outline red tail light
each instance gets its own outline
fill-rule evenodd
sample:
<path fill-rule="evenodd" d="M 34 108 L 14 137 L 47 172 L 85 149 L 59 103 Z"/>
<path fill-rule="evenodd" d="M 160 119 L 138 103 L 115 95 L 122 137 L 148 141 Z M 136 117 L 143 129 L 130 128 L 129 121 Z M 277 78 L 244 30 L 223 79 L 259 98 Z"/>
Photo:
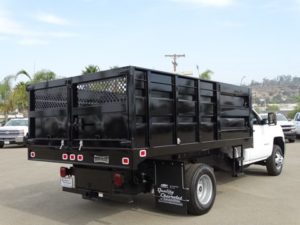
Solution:
<path fill-rule="evenodd" d="M 83 161 L 84 157 L 83 159 L 83 155 L 79 154 L 78 156 L 77 154 L 77 161 Z"/>
<path fill-rule="evenodd" d="M 61 177 L 65 177 L 69 175 L 70 175 L 70 170 L 68 168 L 64 167 L 60 167 L 60 175 Z"/>
<path fill-rule="evenodd" d="M 122 160 L 122 164 L 125 165 L 129 165 L 129 158 L 127 157 L 123 157 Z"/>
<path fill-rule="evenodd" d="M 68 160 L 68 154 L 64 153 L 63 155 L 62 153 L 62 159 L 64 160 Z"/>
<path fill-rule="evenodd" d="M 35 152 L 30 152 L 30 156 L 31 158 L 35 158 L 36 154 Z"/>
<path fill-rule="evenodd" d="M 118 173 L 114 173 L 113 176 L 113 183 L 116 187 L 120 187 L 124 184 L 124 180 L 122 175 Z"/>
<path fill-rule="evenodd" d="M 147 155 L 147 151 L 144 149 L 143 149 L 139 151 L 139 156 L 142 157 L 146 157 Z"/>
<path fill-rule="evenodd" d="M 76 158 L 75 154 L 71 154 L 69 158 L 70 160 L 74 161 Z"/>

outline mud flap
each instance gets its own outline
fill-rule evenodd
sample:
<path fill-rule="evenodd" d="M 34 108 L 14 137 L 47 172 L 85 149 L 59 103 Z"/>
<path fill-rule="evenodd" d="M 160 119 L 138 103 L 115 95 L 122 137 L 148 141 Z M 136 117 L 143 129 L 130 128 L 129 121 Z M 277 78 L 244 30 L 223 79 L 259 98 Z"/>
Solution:
<path fill-rule="evenodd" d="M 185 168 L 183 162 L 165 161 L 155 161 L 155 182 L 154 191 L 155 197 L 156 207 L 160 209 L 178 213 L 187 214 L 188 190 L 185 186 Z"/>

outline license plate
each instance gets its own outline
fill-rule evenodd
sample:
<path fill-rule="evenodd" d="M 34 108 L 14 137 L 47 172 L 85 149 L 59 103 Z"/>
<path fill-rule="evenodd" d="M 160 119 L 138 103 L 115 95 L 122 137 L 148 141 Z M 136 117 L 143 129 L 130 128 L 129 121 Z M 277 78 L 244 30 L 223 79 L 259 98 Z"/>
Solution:
<path fill-rule="evenodd" d="M 8 141 L 4 141 L 4 144 L 10 144 L 10 142 Z"/>
<path fill-rule="evenodd" d="M 74 180 L 72 176 L 69 176 L 61 178 L 61 186 L 64 187 L 69 188 L 73 188 Z"/>

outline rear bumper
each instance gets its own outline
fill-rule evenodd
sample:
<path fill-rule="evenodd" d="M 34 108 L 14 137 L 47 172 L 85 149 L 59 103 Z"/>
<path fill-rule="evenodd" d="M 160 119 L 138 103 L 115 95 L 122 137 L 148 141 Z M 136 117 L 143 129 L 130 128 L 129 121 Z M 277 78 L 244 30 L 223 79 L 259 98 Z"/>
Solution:
<path fill-rule="evenodd" d="M 294 130 L 293 132 L 289 131 L 288 132 L 284 132 L 285 139 L 294 140 L 296 139 L 296 133 Z"/>
<path fill-rule="evenodd" d="M 26 138 L 23 136 L 8 137 L 4 136 L 0 136 L 0 142 L 9 142 L 9 144 L 24 144 L 26 142 Z"/>
<path fill-rule="evenodd" d="M 91 167 L 79 166 L 75 165 L 70 170 L 72 171 L 69 177 L 72 181 L 72 186 L 62 186 L 63 191 L 80 194 L 85 198 L 94 198 L 103 197 L 104 195 L 108 196 L 116 194 L 128 194 L 132 195 L 140 193 L 142 189 L 142 185 L 140 185 L 132 178 L 136 176 L 129 170 L 106 169 Z M 122 183 L 118 186 L 115 185 L 113 181 L 113 177 L 116 173 L 122 178 Z"/>
<path fill-rule="evenodd" d="M 91 149 L 79 151 L 78 150 L 66 149 L 52 148 L 47 146 L 29 145 L 28 150 L 28 159 L 31 160 L 52 162 L 59 163 L 79 165 L 92 166 L 99 168 L 110 169 L 114 169 L 135 170 L 139 167 L 137 166 L 147 158 L 145 157 L 139 157 L 139 149 L 126 149 L 128 148 L 120 149 Z M 128 164 L 123 164 L 123 158 L 128 158 Z M 81 156 L 80 161 L 78 156 Z M 106 161 L 100 159 L 107 159 Z"/>

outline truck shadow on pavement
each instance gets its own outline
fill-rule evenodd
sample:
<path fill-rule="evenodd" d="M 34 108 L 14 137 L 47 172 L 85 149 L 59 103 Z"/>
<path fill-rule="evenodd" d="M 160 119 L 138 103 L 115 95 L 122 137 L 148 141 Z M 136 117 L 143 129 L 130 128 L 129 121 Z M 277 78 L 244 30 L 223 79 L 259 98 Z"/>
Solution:
<path fill-rule="evenodd" d="M 0 206 L 10 208 L 16 211 L 17 214 L 26 218 L 30 218 L 34 219 L 35 216 L 44 218 L 49 220 L 72 225 L 83 225 L 92 222 L 96 222 L 102 224 L 111 224 L 110 220 L 111 216 L 124 213 L 133 216 L 138 215 L 142 216 L 150 215 L 163 218 L 175 219 L 183 216 L 177 214 L 159 210 L 155 208 L 154 197 L 150 194 L 143 194 L 133 197 L 133 203 L 128 203 L 131 198 L 125 198 L 124 196 L 116 197 L 112 200 L 103 200 L 95 201 L 83 200 L 80 195 L 70 193 L 62 192 L 57 180 L 54 180 L 46 182 L 29 185 L 16 188 L 6 189 L 0 191 Z M 239 183 L 243 179 L 250 175 L 267 176 L 266 171 L 261 167 L 251 167 L 245 170 L 245 175 L 237 178 L 231 176 L 231 174 L 227 172 L 217 171 L 216 173 L 217 185 L 222 185 L 228 183 Z"/>
<path fill-rule="evenodd" d="M 134 197 L 134 203 L 130 204 L 122 199 L 117 200 L 119 201 L 105 200 L 93 201 L 87 200 L 83 200 L 80 195 L 62 192 L 57 181 L 52 181 L 50 182 L 40 183 L 21 187 L 3 190 L 0 191 L 0 206 L 5 208 L 6 207 L 15 210 L 19 218 L 23 216 L 26 221 L 29 217 L 33 222 L 35 216 L 60 223 L 74 225 L 83 225 L 92 222 L 96 222 L 100 224 L 112 224 L 107 220 L 110 216 L 121 213 L 136 215 L 140 214 L 140 216 L 147 215 L 154 215 L 157 217 L 174 218 L 183 216 L 157 210 L 154 205 L 154 200 L 151 194 L 147 194 L 139 195 Z M 14 218 L 11 218 L 12 222 L 11 224 L 14 224 Z"/>

